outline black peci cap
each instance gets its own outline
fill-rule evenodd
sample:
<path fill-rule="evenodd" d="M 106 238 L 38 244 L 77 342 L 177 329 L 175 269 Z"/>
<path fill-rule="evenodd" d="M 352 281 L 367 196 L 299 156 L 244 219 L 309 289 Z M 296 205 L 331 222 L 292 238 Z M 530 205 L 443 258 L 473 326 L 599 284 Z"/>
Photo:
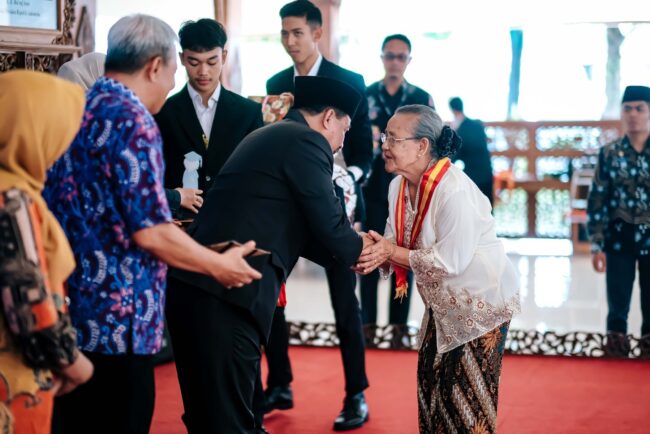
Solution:
<path fill-rule="evenodd" d="M 624 92 L 622 103 L 633 101 L 645 101 L 650 103 L 650 87 L 642 86 L 627 86 Z"/>
<path fill-rule="evenodd" d="M 314 76 L 295 76 L 294 99 L 294 108 L 322 106 L 330 106 L 336 108 L 353 117 L 361 100 L 362 96 L 359 92 L 349 85 L 341 81 L 329 78 Z"/>

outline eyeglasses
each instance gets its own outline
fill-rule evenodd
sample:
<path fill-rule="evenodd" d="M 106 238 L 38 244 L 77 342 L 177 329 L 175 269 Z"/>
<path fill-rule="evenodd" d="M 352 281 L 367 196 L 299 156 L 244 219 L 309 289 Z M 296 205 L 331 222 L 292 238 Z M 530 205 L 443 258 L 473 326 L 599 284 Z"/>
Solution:
<path fill-rule="evenodd" d="M 380 136 L 380 141 L 382 144 L 386 143 L 389 147 L 393 146 L 397 143 L 400 143 L 409 140 L 419 140 L 419 137 L 418 137 L 396 138 L 392 136 L 390 136 L 385 133 L 381 133 Z"/>
<path fill-rule="evenodd" d="M 409 60 L 410 56 L 409 55 L 404 53 L 396 54 L 389 52 L 385 53 L 384 53 L 380 56 L 386 61 L 388 61 L 397 60 L 403 63 Z"/>

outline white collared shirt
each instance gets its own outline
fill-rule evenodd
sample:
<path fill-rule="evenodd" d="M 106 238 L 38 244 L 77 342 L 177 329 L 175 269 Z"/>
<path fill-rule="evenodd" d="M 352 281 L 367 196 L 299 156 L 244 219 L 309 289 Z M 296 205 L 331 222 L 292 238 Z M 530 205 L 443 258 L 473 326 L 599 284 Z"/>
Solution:
<path fill-rule="evenodd" d="M 323 59 L 323 55 L 319 53 L 319 55 L 316 61 L 310 70 L 306 75 L 307 76 L 316 76 L 318 72 Z M 299 76 L 301 76 L 300 75 L 295 65 L 294 66 L 294 77 Z"/>
<path fill-rule="evenodd" d="M 202 98 L 198 92 L 188 83 L 188 92 L 193 103 L 196 114 L 205 136 L 209 140 L 211 132 L 215 113 L 221 90 L 221 85 L 220 83 L 208 100 L 208 106 L 206 107 L 203 103 Z"/>

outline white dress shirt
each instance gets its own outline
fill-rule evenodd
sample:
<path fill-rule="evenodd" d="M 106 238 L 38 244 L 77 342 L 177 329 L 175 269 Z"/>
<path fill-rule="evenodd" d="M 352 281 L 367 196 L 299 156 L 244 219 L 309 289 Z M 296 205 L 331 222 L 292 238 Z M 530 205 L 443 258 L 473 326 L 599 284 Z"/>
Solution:
<path fill-rule="evenodd" d="M 307 76 L 316 76 L 318 72 L 323 59 L 323 55 L 319 53 L 319 55 L 316 61 L 310 70 L 306 75 Z M 294 66 L 294 77 L 296 76 L 300 76 L 300 75 L 295 65 Z"/>
<path fill-rule="evenodd" d="M 220 83 L 208 100 L 208 106 L 206 107 L 203 103 L 202 98 L 198 92 L 188 83 L 188 92 L 193 103 L 196 114 L 206 139 L 209 140 L 211 132 L 215 113 L 221 90 L 221 85 Z"/>

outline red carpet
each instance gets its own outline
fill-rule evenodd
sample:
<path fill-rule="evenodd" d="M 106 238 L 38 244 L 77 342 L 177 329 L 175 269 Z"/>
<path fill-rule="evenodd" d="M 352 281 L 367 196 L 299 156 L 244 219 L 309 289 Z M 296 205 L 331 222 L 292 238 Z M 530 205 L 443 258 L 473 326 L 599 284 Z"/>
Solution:
<path fill-rule="evenodd" d="M 507 356 L 504 361 L 500 391 L 498 418 L 499 434 L 650 434 L 650 362 L 544 357 Z M 295 379 L 293 384 L 296 407 L 288 411 L 271 413 L 264 421 L 271 434 L 311 434 L 332 433 L 332 422 L 341 407 L 343 396 L 343 373 L 338 349 L 291 347 L 291 354 Z M 417 353 L 410 351 L 367 350 L 367 370 L 371 387 L 365 392 L 370 408 L 370 420 L 363 428 L 352 432 L 363 434 L 417 434 L 416 371 Z M 156 374 L 157 399 L 151 434 L 174 434 L 186 432 L 180 418 L 182 406 L 174 365 L 158 367 Z"/>

